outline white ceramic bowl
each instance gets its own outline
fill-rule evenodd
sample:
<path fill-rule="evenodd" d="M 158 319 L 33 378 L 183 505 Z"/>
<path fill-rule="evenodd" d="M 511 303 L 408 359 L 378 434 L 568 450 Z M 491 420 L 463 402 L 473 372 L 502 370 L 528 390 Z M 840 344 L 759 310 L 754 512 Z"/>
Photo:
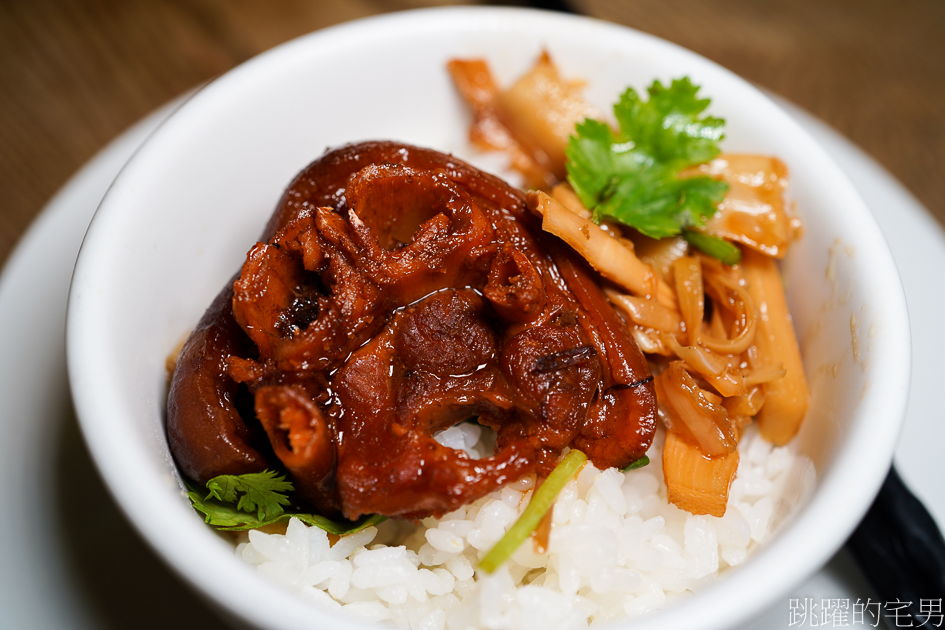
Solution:
<path fill-rule="evenodd" d="M 881 233 L 854 188 L 804 130 L 754 87 L 705 59 L 659 39 L 600 21 L 524 10 L 458 8 L 402 13 L 351 23 L 305 36 L 252 60 L 208 85 L 179 109 L 132 158 L 108 192 L 89 229 L 74 274 L 68 313 L 68 363 L 73 394 L 83 433 L 107 485 L 140 533 L 175 570 L 219 607 L 244 622 L 264 628 L 359 627 L 357 622 L 318 610 L 260 576 L 236 558 L 230 545 L 208 528 L 183 497 L 164 433 L 165 359 L 240 265 L 291 178 L 326 148 L 364 139 L 392 139 L 452 152 L 482 165 L 466 138 L 470 117 L 443 67 L 449 57 L 487 56 L 501 84 L 508 84 L 547 47 L 566 76 L 587 79 L 586 97 L 605 111 L 627 85 L 643 88 L 653 80 L 689 75 L 713 100 L 711 112 L 728 120 L 725 150 L 779 155 L 791 168 L 793 195 L 805 223 L 804 235 L 783 264 L 786 283 L 812 389 L 812 407 L 796 445 L 813 463 L 817 480 L 798 484 L 797 501 L 777 533 L 755 556 L 700 592 L 653 615 L 625 623 L 636 628 L 726 627 L 743 621 L 779 599 L 816 570 L 840 547 L 869 505 L 889 466 L 905 407 L 910 360 L 907 316 L 898 275 Z"/>

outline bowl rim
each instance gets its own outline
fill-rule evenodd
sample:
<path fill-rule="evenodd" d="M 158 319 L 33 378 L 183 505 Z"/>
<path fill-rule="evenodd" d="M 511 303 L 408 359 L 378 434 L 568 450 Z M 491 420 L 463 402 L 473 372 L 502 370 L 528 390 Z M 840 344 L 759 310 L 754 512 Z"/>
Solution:
<path fill-rule="evenodd" d="M 842 171 L 807 133 L 784 113 L 791 130 L 814 148 L 810 157 L 839 178 L 837 183 L 865 221 L 857 227 L 871 246 L 869 254 L 887 288 L 886 321 L 893 321 L 891 346 L 900 350 L 892 353 L 891 372 L 902 376 L 884 383 L 881 397 L 874 387 L 855 413 L 868 413 L 869 423 L 855 431 L 852 440 L 840 446 L 832 464 L 820 475 L 817 491 L 791 525 L 755 553 L 751 562 L 727 572 L 727 577 L 668 607 L 645 616 L 626 620 L 638 629 L 692 625 L 705 628 L 722 627 L 748 620 L 816 571 L 841 546 L 870 505 L 889 468 L 905 411 L 911 362 L 908 323 L 904 293 L 888 246 L 866 205 Z M 89 298 L 96 266 L 104 263 L 96 245 L 107 236 L 109 217 L 120 211 L 118 201 L 138 165 L 146 160 L 152 144 L 149 138 L 124 167 L 97 210 L 81 247 L 72 281 L 67 312 L 67 357 L 70 383 L 81 431 L 110 493 L 141 536 L 176 573 L 217 606 L 258 627 L 289 628 L 313 623 L 313 609 L 302 598 L 255 576 L 248 568 L 221 574 L 204 562 L 224 549 L 232 555 L 232 548 L 222 539 L 204 554 L 170 542 L 206 527 L 196 519 L 177 523 L 171 495 L 144 501 L 138 494 L 138 484 L 154 485 L 155 480 L 136 474 L 132 455 L 117 455 L 109 446 L 115 438 L 98 419 L 108 416 L 108 401 L 90 375 L 95 373 L 95 341 L 84 334 L 95 315 L 94 300 Z M 638 37 L 657 47 L 682 52 L 713 71 L 734 79 L 770 103 L 770 98 L 716 63 L 664 40 L 623 26 L 581 16 L 509 7 L 439 7 L 380 15 L 329 27 L 287 42 L 248 61 L 204 86 L 189 100 L 198 104 L 232 87 L 232 83 L 264 72 L 309 46 L 327 46 L 335 39 L 391 29 L 422 30 L 476 19 L 479 28 L 510 19 L 542 20 L 544 24 L 581 24 L 583 28 Z M 755 591 L 773 578 L 767 571 L 777 566 L 779 584 L 763 598 L 744 598 L 734 609 L 730 600 L 715 595 Z M 187 116 L 190 103 L 184 103 L 150 138 L 158 137 L 166 126 L 173 127 L 180 116 Z M 823 531 L 820 520 L 837 512 L 847 515 L 842 525 Z M 376 628 L 326 611 L 323 621 L 343 622 L 350 627 Z M 169 510 L 166 518 L 141 519 L 143 512 L 153 513 L 157 507 Z M 262 603 L 282 608 L 278 618 L 272 618 Z M 872 465 L 864 471 L 852 464 L 866 456 Z M 858 470 L 856 483 L 851 489 L 848 470 Z M 804 555 L 794 552 L 799 544 L 809 549 Z"/>

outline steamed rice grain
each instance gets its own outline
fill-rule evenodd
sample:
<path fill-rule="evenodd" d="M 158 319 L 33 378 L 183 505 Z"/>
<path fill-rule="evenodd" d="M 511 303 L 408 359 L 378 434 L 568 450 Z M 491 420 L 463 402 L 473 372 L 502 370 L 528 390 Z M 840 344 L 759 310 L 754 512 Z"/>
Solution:
<path fill-rule="evenodd" d="M 251 531 L 243 535 L 236 554 L 265 575 L 321 607 L 335 608 L 361 618 L 417 630 L 526 629 L 577 628 L 654 611 L 717 578 L 719 572 L 743 562 L 771 532 L 771 520 L 796 457 L 788 447 L 771 447 L 750 426 L 739 443 L 740 463 L 723 518 L 690 514 L 668 503 L 661 470 L 662 433 L 648 452 L 652 464 L 634 471 L 600 470 L 589 463 L 565 487 L 555 502 L 548 552 L 539 554 L 528 540 L 492 576 L 476 570 L 479 559 L 503 536 L 529 502 L 535 477 L 525 478 L 439 519 L 425 518 L 418 526 L 393 519 L 330 543 L 327 533 L 292 518 L 284 535 Z M 463 424 L 437 437 L 447 445 L 479 456 L 491 449 L 483 445 L 478 425 Z"/>

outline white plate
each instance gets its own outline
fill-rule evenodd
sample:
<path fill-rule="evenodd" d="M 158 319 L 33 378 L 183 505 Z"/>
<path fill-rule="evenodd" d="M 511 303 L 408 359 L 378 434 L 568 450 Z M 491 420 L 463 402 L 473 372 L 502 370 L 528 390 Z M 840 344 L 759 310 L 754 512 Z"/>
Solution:
<path fill-rule="evenodd" d="M 6 414 L 0 419 L 0 503 L 4 510 L 0 533 L 4 551 L 0 557 L 0 627 L 5 629 L 167 627 L 183 629 L 225 627 L 143 544 L 109 498 L 81 442 L 69 402 L 65 365 L 63 332 L 67 291 L 75 256 L 93 212 L 121 166 L 169 110 L 165 109 L 145 120 L 110 145 L 75 176 L 51 202 L 24 237 L 0 277 L 0 344 L 7 360 L 0 364 L 0 394 Z M 933 449 L 945 436 L 945 426 L 933 422 L 937 409 L 936 350 L 945 346 L 945 332 L 933 320 L 945 300 L 945 280 L 928 270 L 945 269 L 945 237 L 937 224 L 907 191 L 855 147 L 802 112 L 792 110 L 848 173 L 871 206 L 889 242 L 903 277 L 915 342 L 910 406 L 896 460 L 902 476 L 928 505 L 939 523 L 945 523 L 945 489 L 935 482 L 945 476 L 945 463 Z M 865 599 L 871 595 L 843 552 L 790 597 Z M 754 628 L 788 627 L 787 599 L 750 625 Z"/>

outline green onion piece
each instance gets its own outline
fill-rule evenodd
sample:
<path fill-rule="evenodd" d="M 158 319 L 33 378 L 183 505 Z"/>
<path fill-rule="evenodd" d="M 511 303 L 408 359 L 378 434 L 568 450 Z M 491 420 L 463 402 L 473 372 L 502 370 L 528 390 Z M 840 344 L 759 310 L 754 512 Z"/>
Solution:
<path fill-rule="evenodd" d="M 551 507 L 558 494 L 587 460 L 587 456 L 581 451 L 571 450 L 558 464 L 533 495 L 529 504 L 515 523 L 488 553 L 480 560 L 479 567 L 487 573 L 492 573 L 507 560 L 536 528 L 545 514 Z"/>
<path fill-rule="evenodd" d="M 650 461 L 647 455 L 645 455 L 640 458 L 632 462 L 620 471 L 624 473 L 633 470 L 644 467 L 650 463 Z"/>
<path fill-rule="evenodd" d="M 739 248 L 733 244 L 723 239 L 692 230 L 684 230 L 682 233 L 683 238 L 691 245 L 708 255 L 716 258 L 729 266 L 737 264 L 741 258 L 741 252 Z"/>

